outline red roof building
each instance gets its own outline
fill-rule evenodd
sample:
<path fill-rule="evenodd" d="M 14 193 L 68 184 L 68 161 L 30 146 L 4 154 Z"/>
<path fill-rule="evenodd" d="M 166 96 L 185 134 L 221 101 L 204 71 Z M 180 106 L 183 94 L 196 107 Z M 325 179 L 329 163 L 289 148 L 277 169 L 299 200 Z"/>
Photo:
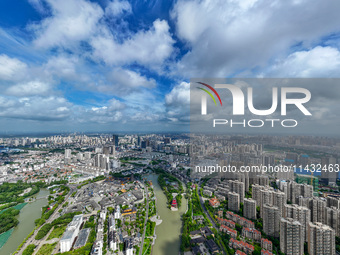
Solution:
<path fill-rule="evenodd" d="M 272 251 L 272 242 L 270 240 L 263 238 L 261 240 L 261 248 L 269 251 Z"/>
<path fill-rule="evenodd" d="M 229 246 L 230 248 L 243 250 L 245 253 L 250 254 L 254 251 L 254 246 L 243 241 L 239 241 L 233 238 L 231 238 L 229 242 Z"/>
<path fill-rule="evenodd" d="M 239 250 L 237 250 L 235 254 L 238 255 L 245 255 L 247 254 Z"/>
<path fill-rule="evenodd" d="M 261 232 L 253 228 L 249 228 L 245 227 L 242 230 L 242 236 L 253 240 L 256 241 L 260 241 L 261 239 Z"/>
<path fill-rule="evenodd" d="M 215 196 L 213 199 L 212 197 L 209 201 L 210 206 L 212 206 L 214 208 L 218 207 L 220 204 L 220 203 L 216 198 Z"/>
<path fill-rule="evenodd" d="M 226 226 L 222 225 L 220 227 L 220 231 L 223 232 L 225 232 L 233 238 L 237 238 L 237 231 L 230 228 Z"/>
<path fill-rule="evenodd" d="M 171 206 L 177 208 L 177 203 L 176 199 L 173 199 L 172 202 Z"/>
<path fill-rule="evenodd" d="M 273 255 L 273 253 L 267 250 L 261 250 L 261 255 Z"/>

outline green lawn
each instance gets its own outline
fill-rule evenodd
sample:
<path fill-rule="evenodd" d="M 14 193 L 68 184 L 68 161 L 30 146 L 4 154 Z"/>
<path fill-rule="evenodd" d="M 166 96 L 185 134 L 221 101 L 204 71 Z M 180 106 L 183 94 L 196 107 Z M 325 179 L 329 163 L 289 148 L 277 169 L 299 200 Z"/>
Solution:
<path fill-rule="evenodd" d="M 55 247 L 57 243 L 56 241 L 55 243 L 51 244 L 45 244 L 41 247 L 37 253 L 37 255 L 50 255 Z"/>
<path fill-rule="evenodd" d="M 63 225 L 59 226 L 54 226 L 54 228 L 51 233 L 47 239 L 48 240 L 50 240 L 54 238 L 60 238 L 62 236 L 66 229 L 66 225 Z"/>

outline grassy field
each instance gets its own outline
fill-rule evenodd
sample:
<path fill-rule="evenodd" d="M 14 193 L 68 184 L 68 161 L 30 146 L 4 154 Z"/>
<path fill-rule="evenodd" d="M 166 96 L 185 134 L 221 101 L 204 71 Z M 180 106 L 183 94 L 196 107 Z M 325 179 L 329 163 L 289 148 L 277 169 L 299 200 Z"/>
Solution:
<path fill-rule="evenodd" d="M 45 244 L 41 247 L 37 253 L 37 255 L 50 255 L 55 247 L 57 243 L 56 241 L 55 243 L 51 244 Z"/>
<path fill-rule="evenodd" d="M 66 225 L 64 226 L 55 226 L 51 233 L 47 239 L 48 240 L 50 240 L 54 238 L 60 238 L 65 231 L 66 229 Z"/>
<path fill-rule="evenodd" d="M 0 234 L 0 248 L 2 248 L 2 246 L 6 243 L 8 239 L 11 235 L 14 229 L 14 228 L 11 229 L 5 232 Z"/>

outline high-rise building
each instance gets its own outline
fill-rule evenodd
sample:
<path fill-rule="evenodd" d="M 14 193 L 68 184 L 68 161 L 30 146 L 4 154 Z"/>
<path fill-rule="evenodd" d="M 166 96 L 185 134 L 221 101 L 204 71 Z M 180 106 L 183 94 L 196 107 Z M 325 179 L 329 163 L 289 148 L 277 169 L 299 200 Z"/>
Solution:
<path fill-rule="evenodd" d="M 286 194 L 283 192 L 279 191 L 275 191 L 274 193 L 273 191 L 273 205 L 278 207 L 280 211 L 281 215 L 284 215 L 284 207 L 286 204 Z"/>
<path fill-rule="evenodd" d="M 140 147 L 141 145 L 141 139 L 139 135 L 137 138 L 137 146 Z"/>
<path fill-rule="evenodd" d="M 308 253 L 311 255 L 331 255 L 336 254 L 335 247 L 335 232 L 332 228 L 328 226 L 318 222 L 314 223 L 310 222 L 309 224 L 308 239 Z"/>
<path fill-rule="evenodd" d="M 291 218 L 281 218 L 280 231 L 280 249 L 283 253 L 287 255 L 291 255 L 304 254 L 304 238 L 303 227 L 301 223 Z"/>
<path fill-rule="evenodd" d="M 298 203 L 297 202 L 297 198 L 300 196 L 305 197 L 313 197 L 313 187 L 312 185 L 304 184 L 306 183 L 299 184 L 293 181 L 287 183 L 287 199 L 294 204 Z"/>
<path fill-rule="evenodd" d="M 329 185 L 330 184 L 336 184 L 336 180 L 338 177 L 338 172 L 336 171 L 330 171 L 328 170 L 332 164 L 333 168 L 336 163 L 336 159 L 333 157 L 325 157 L 321 158 L 321 165 L 324 170 L 325 167 L 326 171 L 321 171 L 321 181 Z"/>
<path fill-rule="evenodd" d="M 250 199 L 245 198 L 244 200 L 243 211 L 243 216 L 249 219 L 256 219 L 256 212 L 257 214 L 256 207 L 256 201 L 252 199 L 248 198 Z"/>
<path fill-rule="evenodd" d="M 240 197 L 238 193 L 234 192 L 229 192 L 228 195 L 228 209 L 235 212 L 238 212 L 240 208 Z"/>
<path fill-rule="evenodd" d="M 230 180 L 229 182 L 230 186 L 230 190 L 231 192 L 235 192 L 239 194 L 240 199 L 240 203 L 242 203 L 244 202 L 245 190 L 245 184 L 243 182 L 236 180 Z"/>
<path fill-rule="evenodd" d="M 258 184 L 262 186 L 266 186 L 269 185 L 269 177 L 265 175 L 258 175 L 253 178 L 253 182 L 254 184 Z"/>
<path fill-rule="evenodd" d="M 65 155 L 64 153 L 65 158 L 71 158 L 71 149 L 65 149 Z"/>
<path fill-rule="evenodd" d="M 92 153 L 90 152 L 85 152 L 84 155 L 85 159 L 91 159 L 91 157 Z"/>
<path fill-rule="evenodd" d="M 253 198 L 256 202 L 258 207 L 259 205 L 260 207 L 261 201 L 261 190 L 265 188 L 266 187 L 257 184 L 253 184 L 252 187 L 252 200 Z"/>
<path fill-rule="evenodd" d="M 118 135 L 113 135 L 113 140 L 112 138 L 113 145 L 117 147 L 119 144 L 119 140 Z"/>
<path fill-rule="evenodd" d="M 280 211 L 278 207 L 265 204 L 263 207 L 263 231 L 269 236 L 275 237 L 279 237 L 280 229 L 280 217 L 281 219 Z"/>
<path fill-rule="evenodd" d="M 326 207 L 325 217 L 325 221 L 324 223 L 334 229 L 336 235 L 339 236 L 340 236 L 340 220 L 339 218 L 340 210 L 335 207 Z"/>
<path fill-rule="evenodd" d="M 103 154 L 107 155 L 107 157 L 110 153 L 110 147 L 109 146 L 105 146 L 104 148 L 103 146 Z"/>
<path fill-rule="evenodd" d="M 307 240 L 307 235 L 308 225 L 310 221 L 311 214 L 309 209 L 307 207 L 299 206 L 295 204 L 286 204 L 285 207 L 285 212 L 284 217 L 287 218 L 291 218 L 298 221 L 302 224 L 304 236 L 304 240 Z"/>
<path fill-rule="evenodd" d="M 314 222 L 318 222 L 325 223 L 325 217 L 327 201 L 324 198 L 314 197 L 310 200 L 309 204 L 309 208 L 311 212 L 311 221 Z"/>
<path fill-rule="evenodd" d="M 77 154 L 77 158 L 80 162 L 81 161 L 84 159 L 84 154 L 82 152 L 78 152 Z"/>
<path fill-rule="evenodd" d="M 319 178 L 316 176 L 309 175 L 297 174 L 295 179 L 298 184 L 304 184 L 302 183 L 308 184 L 313 186 L 313 188 L 314 192 L 318 192 L 319 182 Z"/>
<path fill-rule="evenodd" d="M 327 196 L 327 207 L 336 207 L 334 208 L 340 209 L 340 199 L 337 197 Z"/>
<path fill-rule="evenodd" d="M 263 219 L 264 205 L 273 205 L 273 193 L 274 193 L 273 189 L 272 189 L 267 188 L 260 191 L 261 195 L 260 210 L 260 214 Z"/>
<path fill-rule="evenodd" d="M 110 165 L 109 161 L 110 163 L 109 157 L 105 156 L 107 155 L 101 154 L 96 154 L 94 158 L 94 166 L 101 169 L 109 170 L 110 169 Z"/>
<path fill-rule="evenodd" d="M 285 161 L 289 163 L 296 164 L 298 163 L 298 158 L 299 158 L 297 153 L 287 153 L 286 156 Z"/>

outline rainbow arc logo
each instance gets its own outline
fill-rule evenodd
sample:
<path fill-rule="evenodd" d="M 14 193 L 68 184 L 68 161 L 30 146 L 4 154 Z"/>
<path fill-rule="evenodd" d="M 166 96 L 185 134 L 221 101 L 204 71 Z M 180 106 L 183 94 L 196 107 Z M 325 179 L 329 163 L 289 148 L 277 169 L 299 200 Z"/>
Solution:
<path fill-rule="evenodd" d="M 222 102 L 220 97 L 216 90 L 211 86 L 205 83 L 200 82 L 196 82 L 210 89 L 217 97 L 219 101 L 221 106 L 222 106 Z M 212 93 L 208 90 L 204 88 L 198 87 L 197 88 L 207 93 L 213 100 L 215 104 L 216 106 L 217 104 L 217 103 Z"/>

